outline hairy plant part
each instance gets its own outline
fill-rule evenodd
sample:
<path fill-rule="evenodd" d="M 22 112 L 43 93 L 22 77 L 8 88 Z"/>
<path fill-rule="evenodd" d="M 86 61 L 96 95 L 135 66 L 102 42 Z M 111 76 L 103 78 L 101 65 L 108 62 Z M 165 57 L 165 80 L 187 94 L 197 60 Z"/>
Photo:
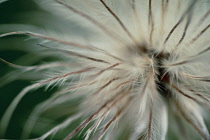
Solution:
<path fill-rule="evenodd" d="M 34 130 L 34 126 L 44 113 L 67 102 L 80 101 L 72 113 L 62 118 L 63 122 L 50 128 L 47 132 L 43 132 L 37 140 L 41 140 L 46 139 L 60 131 L 69 131 L 61 139 L 67 140 L 77 138 L 80 132 L 85 140 L 92 139 L 101 140 L 99 139 L 115 140 L 119 139 L 140 140 L 162 140 L 167 139 L 167 132 L 173 133 L 180 139 L 198 139 L 209 140 L 210 136 L 204 120 L 209 121 L 210 96 L 210 57 L 210 2 L 207 0 L 82 0 L 49 0 L 44 2 L 39 0 L 36 2 L 47 10 L 58 15 L 68 21 L 73 21 L 79 25 L 78 32 L 68 32 L 61 34 L 51 31 L 47 32 L 19 31 L 11 32 L 0 35 L 1 39 L 5 38 L 12 35 L 25 35 L 45 41 L 37 45 L 47 51 L 46 55 L 56 57 L 62 58 L 62 60 L 37 66 L 23 66 L 11 63 L 1 59 L 1 61 L 11 66 L 24 71 L 29 71 L 34 70 L 48 72 L 39 82 L 30 85 L 18 93 L 5 112 L 0 123 L 0 132 L 3 137 L 8 127 L 11 118 L 17 106 L 25 95 L 36 89 L 47 85 L 48 87 L 60 84 L 58 91 L 47 100 L 36 107 L 29 117 L 25 124 L 23 131 L 22 138 L 28 138 Z M 56 113 L 62 112 L 62 107 Z M 70 23 L 66 28 L 71 27 Z M 71 129 L 66 129 L 69 125 Z"/>

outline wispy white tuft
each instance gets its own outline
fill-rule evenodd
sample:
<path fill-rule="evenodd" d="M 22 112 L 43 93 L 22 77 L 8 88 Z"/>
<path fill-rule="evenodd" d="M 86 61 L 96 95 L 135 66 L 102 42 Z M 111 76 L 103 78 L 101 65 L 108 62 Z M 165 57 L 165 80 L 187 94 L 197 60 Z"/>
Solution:
<path fill-rule="evenodd" d="M 31 39 L 38 40 L 37 47 L 41 49 L 45 56 L 49 56 L 58 59 L 54 62 L 33 66 L 24 66 L 12 63 L 0 58 L 2 62 L 21 71 L 21 74 L 25 72 L 44 73 L 35 84 L 30 85 L 21 91 L 14 99 L 8 107 L 3 116 L 0 122 L 0 134 L 4 136 L 17 106 L 25 95 L 41 87 L 51 88 L 57 87 L 59 91 L 36 107 L 29 117 L 23 128 L 22 139 L 29 138 L 32 133 L 37 133 L 37 128 L 44 124 L 39 124 L 39 119 L 44 118 L 45 115 L 52 120 L 67 120 L 52 126 L 44 133 L 42 131 L 38 139 L 44 139 L 49 137 L 59 131 L 62 135 L 57 137 L 64 140 L 75 139 L 81 137 L 86 140 L 93 139 L 99 140 L 103 139 L 158 140 L 165 140 L 169 132 L 172 133 L 179 132 L 180 137 L 184 139 L 192 134 L 187 130 L 185 135 L 178 128 L 170 126 L 173 118 L 179 118 L 184 124 L 177 122 L 178 127 L 190 128 L 195 131 L 196 137 L 191 137 L 192 140 L 198 138 L 206 140 L 210 139 L 209 132 L 206 123 L 210 118 L 206 110 L 210 109 L 210 97 L 209 93 L 210 89 L 210 61 L 209 57 L 210 53 L 210 43 L 209 39 L 210 33 L 210 3 L 206 0 L 178 0 L 174 1 L 166 0 L 89 0 L 82 1 L 74 0 L 67 1 L 63 0 L 54 0 L 46 1 L 36 0 L 37 4 L 55 16 L 55 29 L 58 24 L 60 31 L 49 29 L 49 31 L 17 31 L 1 34 L 0 37 L 2 39 L 12 35 L 21 35 L 33 37 Z M 12 78 L 2 83 L 4 84 L 17 79 L 15 73 L 10 73 L 2 79 Z M 68 126 L 74 126 L 71 130 L 64 129 Z M 61 19 L 66 22 L 56 23 Z M 81 113 L 81 117 L 76 115 Z M 50 20 L 48 24 L 53 23 Z"/>

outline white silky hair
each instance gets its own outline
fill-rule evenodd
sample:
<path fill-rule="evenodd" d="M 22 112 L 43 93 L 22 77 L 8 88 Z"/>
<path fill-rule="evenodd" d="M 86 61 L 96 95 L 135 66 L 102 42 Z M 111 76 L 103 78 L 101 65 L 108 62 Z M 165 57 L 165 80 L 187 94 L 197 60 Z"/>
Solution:
<path fill-rule="evenodd" d="M 23 68 L 27 71 L 34 70 L 44 71 L 44 75 L 34 84 L 27 87 L 20 92 L 5 112 L 0 122 L 1 136 L 5 133 L 9 124 L 11 117 L 22 98 L 32 90 L 45 86 L 47 87 L 58 86 L 60 90 L 47 100 L 36 107 L 29 117 L 23 130 L 22 138 L 28 138 L 31 132 L 36 131 L 33 128 L 37 121 L 43 113 L 56 107 L 60 108 L 53 114 L 59 114 L 62 110 L 62 104 L 69 103 L 76 111 L 75 115 L 68 116 L 64 122 L 52 127 L 51 129 L 36 139 L 45 139 L 50 136 L 79 120 L 83 119 L 76 128 L 61 138 L 67 140 L 86 130 L 84 140 L 93 139 L 127 139 L 134 140 L 138 139 L 157 140 L 163 140 L 167 139 L 168 126 L 172 120 L 170 120 L 168 113 L 172 112 L 187 122 L 187 126 L 194 128 L 200 138 L 206 140 L 210 139 L 208 129 L 205 124 L 204 117 L 209 121 L 208 113 L 203 113 L 210 108 L 209 84 L 210 80 L 210 68 L 208 55 L 210 54 L 210 43 L 209 39 L 210 35 L 210 2 L 207 0 L 176 0 L 172 1 L 166 0 L 63 0 L 36 0 L 37 4 L 47 11 L 64 20 L 65 24 L 60 23 L 58 26 L 63 31 L 57 32 L 52 30 L 36 32 L 36 29 L 28 28 L 32 31 L 22 31 L 12 32 L 0 35 L 0 37 L 17 34 L 23 34 L 43 40 L 39 44 L 44 50 L 49 51 L 44 55 L 59 58 L 59 61 L 51 64 L 45 64 L 34 67 L 23 67 L 1 60 L 13 67 Z M 123 131 L 129 131 L 126 138 L 121 138 Z M 67 30 L 75 25 L 79 29 L 71 31 Z M 73 102 L 77 100 L 81 102 L 74 108 Z M 126 127 L 124 124 L 128 124 L 128 130 Z M 69 114 L 64 112 L 64 116 Z M 62 116 L 54 115 L 58 118 Z M 66 24 L 68 22 L 73 24 Z"/>

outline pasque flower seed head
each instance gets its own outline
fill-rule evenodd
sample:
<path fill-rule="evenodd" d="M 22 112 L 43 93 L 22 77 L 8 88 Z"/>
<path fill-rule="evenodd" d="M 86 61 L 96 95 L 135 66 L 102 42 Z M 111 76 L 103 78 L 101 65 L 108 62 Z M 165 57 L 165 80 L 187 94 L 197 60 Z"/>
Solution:
<path fill-rule="evenodd" d="M 61 123 L 44 132 L 37 140 L 45 139 L 59 131 L 63 131 L 68 126 L 75 124 L 73 129 L 66 130 L 70 133 L 63 135 L 62 139 L 68 140 L 78 136 L 78 133 L 85 132 L 83 139 L 104 139 L 111 140 L 124 139 L 135 140 L 139 139 L 156 140 L 164 140 L 169 132 L 180 136 L 176 137 L 186 140 L 188 135 L 194 135 L 190 139 L 200 139 L 209 140 L 210 138 L 204 119 L 209 120 L 210 96 L 209 98 L 210 86 L 210 61 L 209 57 L 210 51 L 210 2 L 207 0 L 82 0 L 49 0 L 47 1 L 37 1 L 43 8 L 68 21 L 76 23 L 77 29 L 71 32 L 63 30 L 64 34 L 60 34 L 55 31 L 37 33 L 30 31 L 21 31 L 5 33 L 0 35 L 1 38 L 11 35 L 21 34 L 44 40 L 38 46 L 46 50 L 46 55 L 63 59 L 54 63 L 35 66 L 22 66 L 10 63 L 5 60 L 1 59 L 1 61 L 11 66 L 25 71 L 36 70 L 43 70 L 48 73 L 38 82 L 23 89 L 11 103 L 5 112 L 0 123 L 1 134 L 3 135 L 6 131 L 11 118 L 17 106 L 23 97 L 31 91 L 44 86 L 50 87 L 59 84 L 59 90 L 47 100 L 36 107 L 23 128 L 23 138 L 27 138 L 39 118 L 45 112 L 50 108 L 57 106 L 62 106 L 63 103 L 79 101 L 78 107 L 73 109 L 74 115 L 70 115 Z M 73 29 L 71 24 L 65 24 L 61 22 L 59 25 L 65 29 L 69 28 Z M 191 133 L 185 128 L 190 128 Z"/>

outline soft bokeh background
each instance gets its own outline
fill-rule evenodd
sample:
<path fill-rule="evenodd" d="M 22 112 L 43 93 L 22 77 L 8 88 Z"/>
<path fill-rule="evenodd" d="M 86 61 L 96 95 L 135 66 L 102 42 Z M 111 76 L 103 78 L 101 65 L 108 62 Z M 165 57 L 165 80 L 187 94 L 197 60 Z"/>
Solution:
<path fill-rule="evenodd" d="M 64 32 L 77 30 L 77 34 L 79 32 L 77 27 L 78 25 L 70 21 L 67 22 L 61 18 L 51 14 L 46 11 L 42 9 L 32 0 L 9 0 L 1 4 L 0 5 L 0 34 L 8 32 L 17 31 L 32 31 L 36 32 L 45 31 L 50 31 L 62 33 L 62 24 L 70 24 L 71 26 Z M 41 47 L 36 43 L 39 43 L 38 39 L 31 38 L 27 36 L 23 35 L 15 35 L 1 38 L 0 39 L 0 58 L 19 65 L 28 66 L 43 64 L 59 58 L 45 57 L 44 53 Z M 8 106 L 21 90 L 27 86 L 34 83 L 42 77 L 43 71 L 38 73 L 32 71 L 24 73 L 20 70 L 12 68 L 5 64 L 0 61 L 0 119 L 4 113 Z M 18 105 L 13 115 L 7 131 L 5 136 L 0 136 L 0 139 L 20 139 L 24 124 L 27 120 L 34 107 L 52 95 L 57 88 L 51 88 L 47 90 L 44 88 L 42 88 L 31 92 L 24 97 Z M 39 137 L 48 130 L 57 124 L 62 122 L 64 118 L 61 117 L 53 120 L 53 116 L 46 115 L 40 119 L 36 123 L 35 131 L 30 135 L 30 138 L 35 138 Z M 47 138 L 47 140 L 53 139 L 54 140 L 59 140 L 65 136 L 77 126 L 73 124 L 65 130 L 65 129 L 59 132 L 54 135 Z M 63 112 L 61 116 L 67 112 L 71 111 L 71 107 L 67 104 L 63 104 Z M 82 135 L 74 137 L 78 140 L 83 139 Z M 56 114 L 55 116 L 59 116 L 60 114 L 53 113 L 52 111 L 48 114 Z M 56 110 L 61 108 L 55 108 Z M 72 102 L 71 104 L 76 104 Z"/>
<path fill-rule="evenodd" d="M 62 24 L 62 21 L 54 21 L 54 16 L 50 14 L 46 11 L 39 8 L 33 0 L 10 0 L 1 4 L 0 5 L 0 33 L 3 33 L 11 31 L 24 30 L 32 29 L 34 30 L 39 29 L 43 30 L 48 29 L 59 30 L 57 27 L 59 27 L 59 22 Z M 3 38 L 0 38 L 0 57 L 8 61 L 16 64 L 25 65 L 31 65 L 40 64 L 47 61 L 50 61 L 54 58 L 45 58 L 38 62 L 36 61 L 33 62 L 33 59 L 28 60 L 27 58 L 37 57 L 41 57 L 41 50 L 36 50 L 37 46 L 38 48 L 36 40 L 32 39 L 28 40 L 27 36 L 21 35 L 16 35 Z M 0 119 L 9 104 L 20 91 L 25 87 L 29 85 L 34 82 L 27 79 L 27 74 L 22 74 L 17 70 L 8 66 L 0 61 Z M 33 92 L 28 95 L 21 101 L 13 115 L 7 132 L 5 137 L 0 137 L 1 138 L 17 139 L 20 138 L 22 127 L 24 123 L 34 107 L 36 105 L 49 97 L 55 89 L 46 91 L 42 88 Z M 7 75 L 11 78 L 21 77 L 21 79 L 15 80 L 11 79 L 11 83 L 4 80 Z M 40 137 L 39 132 L 31 134 L 31 138 Z M 170 140 L 177 140 L 176 136 L 172 136 L 170 132 L 168 138 Z M 35 74 L 29 75 L 38 79 L 41 74 Z M 53 124 L 60 122 L 60 120 L 55 120 L 50 123 Z M 57 137 L 53 137 L 53 140 L 59 140 L 59 136 L 55 136 Z M 49 123 L 42 119 L 39 123 Z M 32 27 L 27 25 L 34 25 Z M 77 140 L 83 138 L 76 138 Z M 64 132 L 68 134 L 68 131 Z M 44 127 L 43 131 L 46 129 Z"/>
<path fill-rule="evenodd" d="M 32 25 L 38 28 L 42 29 L 46 28 L 44 21 L 46 21 L 46 16 L 50 17 L 47 13 L 39 8 L 33 0 L 10 0 L 1 4 L 0 5 L 0 33 L 3 33 L 11 31 L 23 30 L 27 30 L 27 28 L 31 28 L 33 27 L 28 27 L 25 25 Z M 0 57 L 10 62 L 22 65 L 26 65 L 29 64 L 33 65 L 38 64 L 51 59 L 52 58 L 46 58 L 38 62 L 33 62 L 33 59 L 26 59 L 35 57 L 34 58 L 38 56 L 39 51 L 33 52 L 29 51 L 32 47 L 37 47 L 35 40 L 26 40 L 29 39 L 25 36 L 17 35 L 19 36 L 12 36 L 0 39 Z M 9 104 L 20 91 L 25 87 L 32 83 L 33 81 L 27 80 L 27 76 L 23 76 L 19 71 L 13 68 L 9 67 L 5 64 L 0 62 L 0 117 L 1 117 Z M 42 89 L 36 91 L 25 97 L 18 106 L 12 117 L 12 121 L 11 121 L 7 132 L 5 137 L 0 137 L 0 138 L 4 138 L 15 139 L 19 138 L 22 130 L 22 126 L 25 121 L 35 105 L 39 103 L 51 95 L 51 92 L 46 92 Z M 15 80 L 11 79 L 12 82 L 5 82 L 4 77 L 8 74 L 15 78 L 16 77 L 21 77 L 21 79 Z M 37 137 L 40 135 L 33 135 L 31 137 Z M 36 20 L 39 18 L 41 20 Z M 36 75 L 33 76 L 40 76 Z M 8 73 L 13 72 L 14 73 Z"/>

